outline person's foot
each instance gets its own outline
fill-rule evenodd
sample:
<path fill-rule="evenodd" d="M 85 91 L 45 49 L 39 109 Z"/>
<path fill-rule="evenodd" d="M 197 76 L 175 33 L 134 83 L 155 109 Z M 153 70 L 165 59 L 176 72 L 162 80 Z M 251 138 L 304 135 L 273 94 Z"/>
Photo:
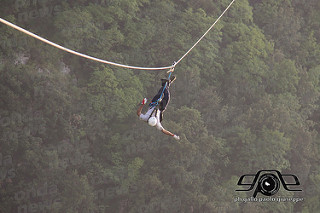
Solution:
<path fill-rule="evenodd" d="M 174 76 L 171 76 L 169 83 L 169 84 L 173 83 L 176 79 L 176 76 L 172 75 Z"/>

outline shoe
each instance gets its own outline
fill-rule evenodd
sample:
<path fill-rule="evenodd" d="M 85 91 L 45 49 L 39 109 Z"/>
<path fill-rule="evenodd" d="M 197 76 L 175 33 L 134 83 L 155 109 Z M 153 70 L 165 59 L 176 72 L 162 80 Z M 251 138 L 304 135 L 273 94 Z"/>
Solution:
<path fill-rule="evenodd" d="M 169 83 L 169 84 L 173 83 L 176 79 L 176 76 L 172 75 L 174 76 L 171 76 Z"/>

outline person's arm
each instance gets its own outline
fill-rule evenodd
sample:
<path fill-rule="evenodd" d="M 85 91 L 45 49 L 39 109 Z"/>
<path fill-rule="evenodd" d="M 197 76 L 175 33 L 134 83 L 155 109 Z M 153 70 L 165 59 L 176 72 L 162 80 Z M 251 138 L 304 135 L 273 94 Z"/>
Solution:
<path fill-rule="evenodd" d="M 141 104 L 138 109 L 137 111 L 137 115 L 140 116 L 143 108 L 146 103 L 147 103 L 147 99 L 145 98 L 144 98 L 141 103 Z"/>
<path fill-rule="evenodd" d="M 174 136 L 174 134 L 167 130 L 165 129 L 160 130 L 165 134 L 169 136 Z"/>
<path fill-rule="evenodd" d="M 158 121 L 156 125 L 156 128 L 161 131 L 162 131 L 162 133 L 166 134 L 166 135 L 174 137 L 175 138 L 173 139 L 180 140 L 180 137 L 163 128 L 163 127 L 160 121 L 160 111 L 157 111 L 156 117 Z"/>
<path fill-rule="evenodd" d="M 143 108 L 144 106 L 145 105 L 140 105 L 137 111 L 137 116 L 140 116 Z"/>
<path fill-rule="evenodd" d="M 161 131 L 165 134 L 169 136 L 171 136 L 175 138 L 176 140 L 180 140 L 180 137 L 163 128 Z"/>

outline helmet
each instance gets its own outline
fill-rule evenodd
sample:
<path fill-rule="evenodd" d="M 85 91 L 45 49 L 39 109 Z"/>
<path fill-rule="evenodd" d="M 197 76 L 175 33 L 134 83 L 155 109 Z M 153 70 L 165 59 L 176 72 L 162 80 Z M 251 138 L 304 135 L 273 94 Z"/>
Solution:
<path fill-rule="evenodd" d="M 155 126 L 157 123 L 157 118 L 153 116 L 149 118 L 148 123 L 150 126 Z"/>

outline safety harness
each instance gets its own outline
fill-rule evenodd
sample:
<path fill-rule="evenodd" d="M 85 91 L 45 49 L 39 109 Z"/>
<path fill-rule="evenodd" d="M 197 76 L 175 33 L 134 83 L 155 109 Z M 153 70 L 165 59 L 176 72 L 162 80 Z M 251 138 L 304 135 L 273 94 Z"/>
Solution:
<path fill-rule="evenodd" d="M 168 81 L 166 81 L 165 85 L 164 85 L 161 93 L 159 98 L 155 101 L 150 103 L 149 105 L 150 109 L 151 107 L 155 107 L 154 108 L 147 121 L 147 123 L 154 113 L 154 116 L 156 116 L 159 109 L 158 110 L 159 106 L 159 105 L 161 102 L 162 101 L 164 92 L 168 85 L 169 80 L 170 82 L 171 75 L 174 70 L 174 66 L 173 68 L 171 68 L 169 72 L 170 72 L 168 77 Z M 177 63 L 175 62 L 174 61 L 173 66 Z"/>

